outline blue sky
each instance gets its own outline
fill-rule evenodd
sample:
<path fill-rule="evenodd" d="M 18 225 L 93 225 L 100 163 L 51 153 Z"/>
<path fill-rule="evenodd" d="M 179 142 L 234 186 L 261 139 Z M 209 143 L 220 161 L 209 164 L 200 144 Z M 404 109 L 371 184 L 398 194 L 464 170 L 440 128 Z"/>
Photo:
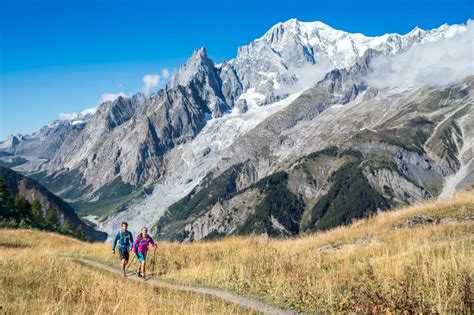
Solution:
<path fill-rule="evenodd" d="M 142 77 L 146 74 L 159 74 L 165 68 L 172 70 L 182 64 L 196 47 L 206 46 L 210 57 L 216 62 L 234 57 L 238 46 L 243 45 L 260 36 L 275 23 L 293 18 L 305 21 L 320 20 L 338 29 L 370 35 L 378 35 L 390 32 L 406 33 L 416 26 L 423 28 L 433 28 L 445 23 L 464 23 L 473 16 L 474 0 L 416 1 L 349 1 L 345 0 L 301 1 L 264 0 L 242 1 L 159 1 L 136 0 L 124 1 L 56 0 L 0 1 L 0 139 L 11 133 L 30 133 L 59 117 L 59 113 L 66 113 L 96 106 L 103 94 L 122 92 L 128 94 L 140 91 L 143 87 Z"/>

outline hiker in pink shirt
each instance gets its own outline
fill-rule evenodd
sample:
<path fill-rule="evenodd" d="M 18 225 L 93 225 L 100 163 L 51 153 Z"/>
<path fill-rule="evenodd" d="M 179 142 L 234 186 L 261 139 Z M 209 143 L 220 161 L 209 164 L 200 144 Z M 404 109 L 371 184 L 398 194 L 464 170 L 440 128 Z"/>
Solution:
<path fill-rule="evenodd" d="M 143 227 L 140 234 L 136 238 L 133 247 L 134 252 L 137 257 L 139 264 L 138 263 L 137 275 L 140 277 L 145 277 L 146 256 L 148 250 L 148 246 L 151 245 L 156 249 L 157 245 L 153 240 L 147 233 L 147 228 Z"/>

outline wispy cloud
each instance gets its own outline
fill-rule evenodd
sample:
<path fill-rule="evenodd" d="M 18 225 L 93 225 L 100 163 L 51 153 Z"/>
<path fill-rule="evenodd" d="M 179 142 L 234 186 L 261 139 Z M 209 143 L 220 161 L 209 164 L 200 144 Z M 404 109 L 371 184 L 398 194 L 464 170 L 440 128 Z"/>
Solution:
<path fill-rule="evenodd" d="M 158 74 L 145 74 L 142 79 L 144 83 L 143 89 L 142 89 L 145 94 L 148 94 L 155 88 L 159 85 L 161 80 L 161 76 Z"/>
<path fill-rule="evenodd" d="M 124 97 L 128 97 L 126 96 L 128 95 L 123 92 L 118 92 L 120 93 L 108 93 L 102 94 L 99 105 L 100 104 L 104 102 L 110 101 L 114 101 L 116 99 L 120 96 Z"/>
<path fill-rule="evenodd" d="M 333 67 L 327 58 L 320 58 L 316 64 L 312 65 L 307 65 L 303 67 L 292 67 L 288 69 L 288 76 L 296 76 L 297 80 L 295 84 L 283 88 L 278 92 L 283 93 L 288 93 L 290 94 L 299 91 L 308 89 L 314 86 L 318 82 L 323 79 L 326 74 L 333 69 Z"/>
<path fill-rule="evenodd" d="M 97 106 L 105 102 L 111 101 L 115 101 L 119 96 L 126 97 L 131 97 L 131 94 L 127 94 L 123 92 L 116 93 L 106 93 L 102 94 L 96 107 L 87 109 L 81 112 L 63 113 L 59 113 L 59 120 L 72 120 L 77 119 L 87 114 L 94 114 L 97 108 Z M 161 74 L 147 74 L 142 77 L 143 83 L 142 91 L 147 95 L 160 85 L 162 78 L 165 80 L 170 77 L 170 73 L 167 67 L 161 70 Z M 124 86 L 121 83 L 120 86 Z"/>
<path fill-rule="evenodd" d="M 84 116 L 91 115 L 95 114 L 96 111 L 98 106 L 103 103 L 108 101 L 112 101 L 116 100 L 119 96 L 125 97 L 129 96 L 123 92 L 118 92 L 120 93 L 108 93 L 102 94 L 100 99 L 96 107 L 89 108 L 84 110 L 80 112 L 64 113 L 60 113 L 59 115 L 59 119 L 62 120 L 74 120 L 83 118 Z"/>
<path fill-rule="evenodd" d="M 324 58 L 319 58 L 318 62 L 313 65 L 308 65 L 301 68 L 289 69 L 289 72 L 296 75 L 298 77 L 298 81 L 293 88 L 297 90 L 302 90 L 310 88 L 314 86 L 318 82 L 324 78 L 326 74 L 334 68 L 328 59 Z"/>
<path fill-rule="evenodd" d="M 89 108 L 84 110 L 80 112 L 64 113 L 60 113 L 59 115 L 59 119 L 62 120 L 74 120 L 83 118 L 86 116 L 95 114 L 97 107 L 92 107 L 94 108 Z"/>
<path fill-rule="evenodd" d="M 166 80 L 169 77 L 170 73 L 168 69 L 169 68 L 163 68 L 161 72 L 162 78 Z"/>
<path fill-rule="evenodd" d="M 78 113 L 74 112 L 72 113 L 60 113 L 59 115 L 59 119 L 62 120 L 72 120 L 78 117 Z"/>
<path fill-rule="evenodd" d="M 372 64 L 373 72 L 368 76 L 366 81 L 370 85 L 381 88 L 385 87 L 424 84 L 436 86 L 447 84 L 464 78 L 469 75 L 474 75 L 474 63 L 473 59 L 474 49 L 474 22 L 469 20 L 465 31 L 450 38 L 440 39 L 436 42 L 421 44 L 414 46 L 405 52 L 390 57 L 382 56 L 375 59 Z"/>

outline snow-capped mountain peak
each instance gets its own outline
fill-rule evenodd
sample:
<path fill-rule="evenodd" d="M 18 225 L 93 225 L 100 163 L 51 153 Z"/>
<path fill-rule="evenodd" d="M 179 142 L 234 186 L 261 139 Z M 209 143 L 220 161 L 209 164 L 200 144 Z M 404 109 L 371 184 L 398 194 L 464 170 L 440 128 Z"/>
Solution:
<path fill-rule="evenodd" d="M 465 25 L 453 25 L 443 24 L 438 28 L 431 30 L 423 30 L 417 26 L 413 30 L 406 34 L 402 35 L 395 33 L 386 34 L 379 36 L 366 36 L 360 33 L 351 33 L 344 31 L 335 29 L 328 25 L 320 21 L 310 22 L 303 22 L 296 19 L 291 19 L 283 23 L 279 23 L 274 26 L 261 37 L 250 44 L 253 47 L 260 45 L 267 45 L 278 54 L 284 56 L 290 54 L 289 49 L 299 49 L 305 51 L 309 56 L 308 60 L 313 60 L 317 62 L 318 57 L 327 57 L 336 68 L 347 68 L 353 65 L 357 58 L 362 56 L 367 49 L 372 49 L 379 50 L 385 53 L 392 54 L 410 47 L 414 44 L 433 41 L 440 38 L 451 37 L 460 32 L 466 31 Z M 289 59 L 290 64 L 295 60 Z"/>
<path fill-rule="evenodd" d="M 169 87 L 179 85 L 186 86 L 193 77 L 202 70 L 207 71 L 214 68 L 214 64 L 208 57 L 207 52 L 205 47 L 198 48 L 200 49 L 195 49 L 191 57 L 187 60 L 186 64 L 182 65 L 170 81 Z"/>
<path fill-rule="evenodd" d="M 436 41 L 442 38 L 448 38 L 465 31 L 467 27 L 463 24 L 455 25 L 449 25 L 445 24 L 436 29 L 426 30 L 416 27 L 411 31 L 404 35 L 393 33 L 376 36 L 369 36 L 359 33 L 351 33 L 333 28 L 322 22 L 303 22 L 296 19 L 291 19 L 285 22 L 278 23 L 269 29 L 263 36 L 240 48 L 235 59 L 229 61 L 241 81 L 244 93 L 249 89 L 262 94 L 278 93 L 278 90 L 288 90 L 300 80 L 304 73 L 319 71 L 313 66 L 323 65 L 322 72 L 337 68 L 350 68 L 362 57 L 367 50 L 372 49 L 384 55 L 393 55 L 399 52 L 404 51 L 415 45 Z"/>
<path fill-rule="evenodd" d="M 411 37 L 415 36 L 419 36 L 424 32 L 425 32 L 424 30 L 417 26 L 415 28 L 405 35 Z"/>
<path fill-rule="evenodd" d="M 285 36 L 297 36 L 304 40 L 308 40 L 318 35 L 319 32 L 338 32 L 328 25 L 324 23 L 319 21 L 309 22 L 302 22 L 296 19 L 291 19 L 285 22 L 280 22 L 276 24 L 272 27 L 261 37 L 255 40 L 255 42 L 262 41 L 275 44 L 283 40 Z"/>
<path fill-rule="evenodd" d="M 14 148 L 17 144 L 19 144 L 22 139 L 22 135 L 18 134 L 16 135 L 10 134 L 5 140 L 0 142 L 0 149 L 6 150 L 10 150 Z"/>

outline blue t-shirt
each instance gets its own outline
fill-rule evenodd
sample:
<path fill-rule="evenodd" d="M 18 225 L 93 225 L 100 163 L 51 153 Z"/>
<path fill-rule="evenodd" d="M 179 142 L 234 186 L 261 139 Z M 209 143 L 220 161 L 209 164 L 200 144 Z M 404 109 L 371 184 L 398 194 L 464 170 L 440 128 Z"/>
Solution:
<path fill-rule="evenodd" d="M 119 243 L 119 247 L 122 248 L 128 248 L 132 247 L 133 241 L 133 237 L 131 232 L 127 231 L 123 232 L 121 230 L 117 232 L 115 238 L 113 242 L 112 248 L 114 251 L 116 246 L 117 240 Z"/>

